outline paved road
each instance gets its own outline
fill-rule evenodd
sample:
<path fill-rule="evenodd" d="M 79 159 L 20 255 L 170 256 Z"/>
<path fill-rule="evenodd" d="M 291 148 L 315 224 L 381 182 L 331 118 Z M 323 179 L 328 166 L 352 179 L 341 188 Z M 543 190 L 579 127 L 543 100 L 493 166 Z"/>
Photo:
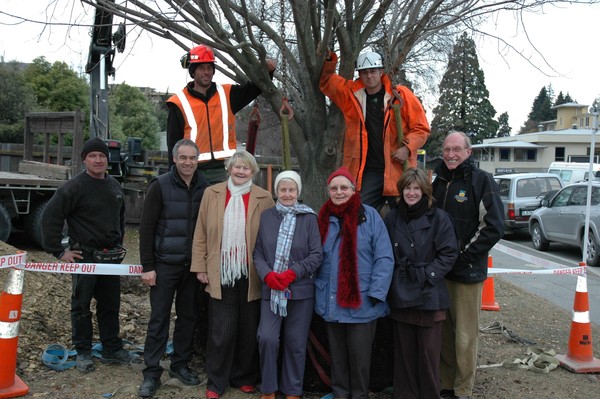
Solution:
<path fill-rule="evenodd" d="M 566 310 L 572 312 L 573 306 L 577 277 L 568 275 L 517 275 L 503 274 L 498 276 L 526 290 L 544 298 Z M 581 259 L 581 254 L 578 249 L 552 244 L 550 252 L 540 252 L 532 248 L 529 238 L 525 236 L 524 238 L 519 237 L 508 240 L 501 240 L 499 244 L 527 255 L 527 258 L 533 256 L 566 266 L 575 267 Z M 587 283 L 588 295 L 590 306 L 590 321 L 600 327 L 600 268 L 588 267 Z M 542 267 L 518 257 L 493 249 L 490 254 L 493 258 L 493 267 L 498 268 L 536 270 L 542 269 Z"/>

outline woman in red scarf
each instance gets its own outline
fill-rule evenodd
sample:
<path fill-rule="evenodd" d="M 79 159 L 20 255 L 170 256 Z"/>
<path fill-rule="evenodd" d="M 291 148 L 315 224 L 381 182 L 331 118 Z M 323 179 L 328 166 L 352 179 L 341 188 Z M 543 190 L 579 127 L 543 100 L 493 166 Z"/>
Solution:
<path fill-rule="evenodd" d="M 332 362 L 331 369 L 331 381 L 333 393 L 336 398 L 366 399 L 368 395 L 372 343 L 375 336 L 377 319 L 389 314 L 389 307 L 385 301 L 391 281 L 394 262 L 392 249 L 387 231 L 381 218 L 375 209 L 361 203 L 359 194 L 355 190 L 355 180 L 344 166 L 329 175 L 328 182 L 329 199 L 322 207 L 318 216 L 319 228 L 323 245 L 323 262 L 315 281 L 315 310 L 325 321 Z"/>

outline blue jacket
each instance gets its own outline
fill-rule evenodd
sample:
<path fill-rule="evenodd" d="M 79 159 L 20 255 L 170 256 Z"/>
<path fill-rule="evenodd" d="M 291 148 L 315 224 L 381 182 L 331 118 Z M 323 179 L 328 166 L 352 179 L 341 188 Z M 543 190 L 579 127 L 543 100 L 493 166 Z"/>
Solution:
<path fill-rule="evenodd" d="M 361 306 L 355 309 L 338 306 L 337 300 L 339 255 L 341 242 L 340 221 L 335 217 L 331 217 L 327 236 L 323 246 L 323 263 L 318 271 L 315 283 L 315 312 L 327 322 L 354 323 L 367 323 L 390 313 L 389 305 L 385 302 L 390 285 L 394 266 L 394 261 L 392 249 L 388 233 L 381 218 L 375 209 L 363 204 L 359 217 L 359 222 L 357 230 L 357 255 L 359 286 L 361 294 Z M 375 305 L 369 297 L 379 300 Z"/>
<path fill-rule="evenodd" d="M 322 258 L 322 249 L 316 214 L 298 214 L 290 254 L 291 269 L 296 273 L 296 280 L 290 284 L 291 299 L 304 299 L 314 297 L 314 273 L 321 264 Z M 284 218 L 274 207 L 264 211 L 261 215 L 259 230 L 253 256 L 254 264 L 262 282 L 262 298 L 269 300 L 271 291 L 264 282 L 265 276 L 272 271 L 275 261 L 275 255 L 280 225 Z"/>

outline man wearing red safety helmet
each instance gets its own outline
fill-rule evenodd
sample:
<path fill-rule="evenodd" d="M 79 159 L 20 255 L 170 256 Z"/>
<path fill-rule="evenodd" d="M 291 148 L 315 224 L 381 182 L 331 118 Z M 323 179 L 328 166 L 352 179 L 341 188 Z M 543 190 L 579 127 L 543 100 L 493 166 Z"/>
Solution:
<path fill-rule="evenodd" d="M 228 178 L 224 167 L 226 158 L 230 157 L 236 150 L 235 123 L 235 114 L 261 94 L 261 91 L 252 81 L 242 85 L 220 84 L 213 82 L 215 71 L 215 55 L 213 49 L 205 45 L 197 45 L 181 58 L 182 67 L 187 68 L 193 81 L 189 82 L 184 89 L 167 100 L 168 111 L 167 142 L 169 154 L 177 141 L 183 138 L 193 140 L 200 150 L 198 158 L 198 168 L 211 184 L 224 181 Z M 275 61 L 268 59 L 267 68 L 271 76 L 275 68 Z"/>

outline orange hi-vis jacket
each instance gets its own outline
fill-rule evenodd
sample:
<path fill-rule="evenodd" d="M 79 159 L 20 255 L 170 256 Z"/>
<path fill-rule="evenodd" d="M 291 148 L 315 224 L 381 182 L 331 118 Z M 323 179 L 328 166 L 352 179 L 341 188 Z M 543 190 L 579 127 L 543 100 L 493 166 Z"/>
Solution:
<path fill-rule="evenodd" d="M 347 80 L 336 73 L 337 55 L 332 52 L 331 59 L 324 62 L 320 80 L 320 88 L 323 93 L 330 98 L 343 113 L 345 121 L 345 132 L 343 152 L 343 163 L 355 177 L 357 184 L 357 192 L 361 189 L 362 178 L 366 164 L 368 144 L 368 135 L 365 122 L 366 102 L 366 91 L 360 78 L 356 80 Z M 430 128 L 421 103 L 408 87 L 398 85 L 396 89 L 403 100 L 401 111 L 404 141 L 410 152 L 408 160 L 409 167 L 417 167 L 417 150 L 425 144 L 430 134 Z M 392 153 L 399 148 L 399 144 L 394 115 L 389 102 L 399 101 L 393 96 L 391 81 L 385 73 L 382 77 L 382 82 L 385 89 L 384 104 L 384 127 L 383 136 L 384 151 L 382 155 L 385 163 L 383 196 L 399 196 L 396 185 L 402 174 L 402 164 L 393 160 Z"/>
<path fill-rule="evenodd" d="M 192 140 L 197 144 L 199 151 L 198 162 L 210 161 L 214 155 L 214 159 L 224 159 L 233 155 L 236 150 L 235 117 L 230 108 L 230 96 L 231 84 L 222 85 L 216 84 L 217 93 L 210 98 L 207 103 L 191 95 L 188 90 L 187 86 L 180 92 L 171 97 L 166 101 L 173 103 L 180 109 L 185 121 L 184 134 L 183 138 Z"/>

